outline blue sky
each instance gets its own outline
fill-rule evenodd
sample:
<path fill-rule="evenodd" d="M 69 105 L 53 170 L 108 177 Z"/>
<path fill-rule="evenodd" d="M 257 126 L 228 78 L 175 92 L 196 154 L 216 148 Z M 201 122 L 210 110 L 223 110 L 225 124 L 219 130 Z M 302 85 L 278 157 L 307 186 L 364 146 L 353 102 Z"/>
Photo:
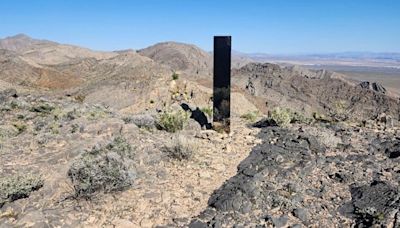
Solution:
<path fill-rule="evenodd" d="M 79 45 L 98 50 L 139 49 L 161 41 L 177 41 L 195 44 L 206 50 L 212 50 L 212 35 L 233 35 L 233 48 L 238 51 L 253 53 L 257 52 L 281 54 L 317 53 L 353 51 L 400 52 L 400 0 L 251 0 L 113 0 L 63 0 L 24 0 L 5 0 L 0 2 L 0 38 L 20 33 L 24 33 L 33 37 L 47 39 L 59 42 Z"/>

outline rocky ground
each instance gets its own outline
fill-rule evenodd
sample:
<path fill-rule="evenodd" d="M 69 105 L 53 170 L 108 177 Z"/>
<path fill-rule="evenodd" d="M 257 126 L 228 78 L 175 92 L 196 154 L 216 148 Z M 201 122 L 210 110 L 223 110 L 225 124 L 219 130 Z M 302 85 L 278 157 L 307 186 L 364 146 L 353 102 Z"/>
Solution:
<path fill-rule="evenodd" d="M 363 228 L 375 223 L 390 228 L 399 226 L 399 211 L 400 146 L 399 129 L 395 127 L 388 128 L 385 123 L 373 122 L 362 124 L 343 122 L 327 122 L 315 121 L 310 124 L 294 123 L 282 128 L 264 119 L 254 125 L 242 118 L 234 118 L 232 132 L 228 135 L 202 129 L 194 120 L 178 133 L 198 145 L 195 153 L 187 160 L 177 160 L 170 157 L 163 149 L 177 134 L 156 129 L 151 123 L 145 128 L 139 128 L 134 120 L 137 116 L 131 116 L 100 106 L 82 104 L 71 98 L 61 100 L 17 94 L 14 89 L 1 92 L 2 107 L 1 112 L 1 176 L 8 177 L 22 173 L 40 175 L 44 184 L 20 199 L 4 201 L 0 216 L 1 227 L 23 226 L 28 227 L 60 226 L 67 227 L 87 226 L 146 227 L 162 226 L 173 227 L 230 227 L 234 226 L 253 227 L 257 226 L 292 227 L 312 226 L 325 227 L 345 227 L 355 225 Z M 135 171 L 133 185 L 123 190 L 110 193 L 100 192 L 86 198 L 76 196 L 76 190 L 67 173 L 75 159 L 95 147 L 101 147 L 120 135 L 132 146 Z"/>
<path fill-rule="evenodd" d="M 258 136 L 263 139 L 262 143 L 254 148 L 251 153 L 238 167 L 238 173 L 228 181 L 212 195 L 209 201 L 209 207 L 190 223 L 192 227 L 222 227 L 231 226 L 254 227 L 258 226 L 293 227 L 311 226 L 316 227 L 368 227 L 374 224 L 384 227 L 400 227 L 400 207 L 398 183 L 400 178 L 398 160 L 399 142 L 398 131 L 390 133 L 373 129 L 361 129 L 355 126 L 330 125 L 318 126 L 318 131 L 313 127 L 294 126 L 290 129 L 284 129 L 277 127 L 269 127 L 262 129 Z"/>
<path fill-rule="evenodd" d="M 248 154 L 252 147 L 257 142 L 256 135 L 259 129 L 249 129 L 245 127 L 245 120 L 237 119 L 238 124 L 233 125 L 233 130 L 230 135 L 220 134 L 210 130 L 200 130 L 200 126 L 193 124 L 179 133 L 201 145 L 190 160 L 178 161 L 168 157 L 162 150 L 163 146 L 173 139 L 174 134 L 159 130 L 138 128 L 134 123 L 129 123 L 126 117 L 103 107 L 80 104 L 73 100 L 68 101 L 60 101 L 30 96 L 18 96 L 12 89 L 2 93 L 1 152 L 1 176 L 10 176 L 20 173 L 31 173 L 40 174 L 44 181 L 43 187 L 31 193 L 29 197 L 6 203 L 1 209 L 1 227 L 26 226 L 42 227 L 46 224 L 52 226 L 95 226 L 99 225 L 110 226 L 134 226 L 149 227 L 179 221 L 184 221 L 197 214 L 207 206 L 207 201 L 211 193 L 236 173 L 236 167 Z M 89 200 L 74 197 L 74 187 L 66 173 L 76 157 L 95 146 L 99 147 L 107 143 L 113 138 L 122 135 L 133 146 L 136 177 L 131 188 L 111 194 L 100 193 Z"/>

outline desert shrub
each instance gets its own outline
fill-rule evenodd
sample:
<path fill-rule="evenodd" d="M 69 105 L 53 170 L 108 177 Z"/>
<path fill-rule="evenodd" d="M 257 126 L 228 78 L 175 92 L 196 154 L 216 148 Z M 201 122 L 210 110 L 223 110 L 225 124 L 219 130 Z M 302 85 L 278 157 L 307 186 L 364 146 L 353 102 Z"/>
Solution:
<path fill-rule="evenodd" d="M 164 146 L 163 151 L 166 152 L 169 157 L 180 161 L 190 159 L 193 155 L 198 149 L 198 145 L 192 140 L 189 139 L 184 136 L 180 135 L 176 136 L 174 136 L 170 142 L 166 145 Z"/>
<path fill-rule="evenodd" d="M 348 116 L 351 111 L 351 110 L 348 103 L 344 100 L 339 100 L 334 102 L 333 101 L 333 106 L 329 113 L 332 118 L 336 121 L 344 121 L 348 119 Z"/>
<path fill-rule="evenodd" d="M 248 121 L 253 122 L 258 118 L 259 114 L 259 112 L 257 111 L 251 111 L 247 113 L 240 116 L 242 118 L 247 120 Z"/>
<path fill-rule="evenodd" d="M 49 129 L 52 134 L 59 134 L 60 132 L 60 128 L 63 126 L 57 122 L 53 122 L 49 125 Z"/>
<path fill-rule="evenodd" d="M 287 126 L 291 123 L 292 117 L 290 110 L 286 109 L 282 109 L 278 107 L 274 109 L 273 109 L 270 114 L 270 118 L 274 120 L 279 126 Z"/>
<path fill-rule="evenodd" d="M 39 189 L 43 186 L 43 181 L 41 176 L 35 174 L 27 173 L 25 174 L 18 174 L 10 176 L 0 178 L 0 209 L 5 203 L 14 201 L 23 198 L 29 197 L 30 193 Z"/>
<path fill-rule="evenodd" d="M 146 114 L 142 114 L 140 115 L 136 115 L 128 117 L 123 118 L 123 120 L 126 124 L 131 123 L 132 123 L 136 125 L 140 128 L 151 129 L 155 127 L 155 122 L 156 122 L 154 117 L 150 115 Z"/>
<path fill-rule="evenodd" d="M 74 97 L 75 101 L 80 102 L 78 103 L 83 103 L 86 97 L 85 95 L 79 94 L 81 95 L 77 95 Z"/>
<path fill-rule="evenodd" d="M 106 118 L 108 114 L 108 112 L 106 112 L 106 110 L 100 107 L 94 107 L 96 108 L 86 113 L 86 117 L 90 120 L 96 120 Z"/>
<path fill-rule="evenodd" d="M 307 117 L 300 113 L 290 110 L 292 109 L 287 108 L 283 108 L 277 107 L 270 112 L 269 117 L 279 126 L 283 126 L 283 127 L 287 126 L 291 123 L 303 123 L 308 124 L 312 122 L 312 119 Z"/>
<path fill-rule="evenodd" d="M 73 162 L 68 172 L 68 175 L 72 182 L 75 190 L 75 195 L 79 197 L 84 197 L 88 198 L 97 192 L 102 191 L 106 193 L 116 191 L 122 190 L 132 185 L 136 175 L 132 159 L 134 155 L 132 148 L 123 137 L 118 137 L 104 147 L 100 148 L 94 148 L 90 151 L 85 152 L 76 158 Z"/>
<path fill-rule="evenodd" d="M 73 125 L 72 123 L 71 129 L 72 130 L 69 132 L 74 133 L 78 132 L 78 131 L 80 127 L 78 124 L 74 123 Z"/>
<path fill-rule="evenodd" d="M 210 117 L 213 115 L 213 108 L 211 107 L 204 107 L 200 109 L 202 112 L 206 114 Z"/>
<path fill-rule="evenodd" d="M 10 138 L 18 135 L 19 133 L 18 129 L 13 128 L 15 127 L 7 126 L 1 126 L 0 124 L 0 141 L 2 141 L 2 140 Z"/>
<path fill-rule="evenodd" d="M 17 129 L 18 133 L 19 134 L 24 133 L 22 132 L 26 131 L 27 127 L 27 125 L 21 122 L 14 122 L 12 125 Z"/>
<path fill-rule="evenodd" d="M 173 133 L 183 129 L 187 123 L 189 119 L 189 113 L 184 111 L 185 110 L 177 110 L 173 111 L 165 111 L 161 113 L 158 117 L 157 124 L 158 128 L 165 131 Z"/>
<path fill-rule="evenodd" d="M 313 122 L 312 118 L 307 117 L 300 113 L 296 112 L 292 112 L 291 115 L 291 123 L 303 123 L 308 124 Z"/>
<path fill-rule="evenodd" d="M 45 114 L 50 114 L 54 109 L 54 107 L 46 103 L 42 103 L 44 104 L 40 104 L 36 106 L 31 107 L 30 111 L 33 112 L 35 112 Z"/>
<path fill-rule="evenodd" d="M 16 109 L 20 107 L 19 103 L 15 101 L 11 101 L 10 104 L 11 109 Z"/>
<path fill-rule="evenodd" d="M 65 116 L 65 117 L 67 121 L 71 121 L 79 117 L 79 114 L 75 108 L 74 110 L 70 111 L 67 112 Z"/>
<path fill-rule="evenodd" d="M 53 116 L 55 120 L 59 120 L 65 116 L 66 114 L 61 108 L 57 107 L 55 107 L 51 112 L 51 113 Z"/>
<path fill-rule="evenodd" d="M 334 111 L 338 114 L 344 114 L 346 113 L 348 109 L 348 105 L 346 101 L 344 100 L 339 100 L 333 103 L 335 111 L 334 109 Z"/>
<path fill-rule="evenodd" d="M 178 80 L 179 78 L 179 73 L 178 75 L 175 71 L 172 75 L 172 79 L 174 80 Z"/>
<path fill-rule="evenodd" d="M 313 113 L 313 117 L 316 121 L 327 122 L 331 122 L 332 120 L 323 114 L 316 112 Z"/>

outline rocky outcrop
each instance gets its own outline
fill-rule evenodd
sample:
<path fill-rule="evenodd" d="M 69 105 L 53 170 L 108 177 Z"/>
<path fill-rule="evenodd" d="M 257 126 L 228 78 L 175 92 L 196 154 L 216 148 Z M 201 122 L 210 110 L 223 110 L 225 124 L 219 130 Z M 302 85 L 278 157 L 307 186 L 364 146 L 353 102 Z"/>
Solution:
<path fill-rule="evenodd" d="M 274 64 L 265 64 L 251 63 L 234 72 L 233 80 L 242 88 L 246 90 L 251 95 L 264 98 L 270 106 L 289 107 L 297 111 L 304 112 L 309 115 L 316 112 L 326 114 L 340 120 L 350 119 L 359 121 L 372 119 L 376 119 L 380 114 L 385 113 L 397 120 L 400 118 L 400 106 L 398 100 L 382 93 L 385 89 L 378 84 L 374 84 L 373 90 L 365 89 L 360 86 L 355 86 L 331 72 L 325 71 L 318 71 L 314 72 L 310 70 L 300 72 L 298 68 L 284 68 Z"/>
<path fill-rule="evenodd" d="M 313 132 L 311 128 L 304 128 L 289 130 L 276 127 L 264 127 L 259 135 L 263 142 L 254 148 L 248 157 L 239 164 L 237 174 L 213 193 L 208 202 L 209 207 L 188 223 L 189 227 L 255 227 L 259 226 L 288 227 L 300 227 L 304 226 L 329 227 L 337 225 L 367 227 L 372 224 L 378 224 L 388 227 L 398 227 L 399 194 L 396 188 L 400 175 L 396 172 L 398 159 L 389 155 L 398 149 L 398 141 L 390 141 L 375 149 L 380 142 L 393 137 L 393 134 L 384 134 L 378 137 L 372 132 L 360 132 L 356 129 L 349 128 L 342 125 L 334 125 L 326 124 L 319 132 L 316 137 L 312 136 Z M 331 141 L 327 142 L 328 138 L 337 138 L 341 140 Z"/>
<path fill-rule="evenodd" d="M 375 82 L 371 83 L 367 81 L 364 81 L 359 84 L 360 87 L 364 89 L 369 89 L 376 92 L 384 94 L 388 93 L 387 92 L 387 91 L 385 87 L 379 83 Z"/>
<path fill-rule="evenodd" d="M 350 203 L 346 205 L 348 210 L 350 211 L 350 216 L 354 217 L 356 227 L 370 227 L 374 226 L 387 227 L 400 227 L 400 194 L 398 189 L 383 181 L 375 181 L 370 184 L 358 187 L 352 187 L 351 190 L 352 199 Z"/>
<path fill-rule="evenodd" d="M 307 224 L 309 223 L 309 212 L 302 204 L 304 195 L 300 193 L 306 191 L 308 187 L 300 182 L 304 181 L 311 175 L 317 164 L 317 157 L 324 154 L 326 149 L 313 137 L 302 133 L 296 133 L 276 127 L 272 127 L 263 131 L 259 136 L 263 139 L 264 143 L 254 148 L 250 155 L 239 165 L 237 175 L 228 180 L 224 185 L 213 194 L 209 200 L 209 207 L 195 219 L 191 223 L 190 227 L 202 227 L 198 225 L 203 223 L 204 227 L 236 226 L 249 226 L 273 224 L 278 227 L 285 226 L 289 220 L 287 215 L 279 216 L 274 216 L 272 211 L 278 208 L 287 214 L 292 213 Z"/>
<path fill-rule="evenodd" d="M 177 71 L 185 72 L 193 74 L 192 76 L 207 75 L 211 75 L 212 63 L 212 58 L 210 54 L 193 45 L 186 44 L 173 42 L 163 42 L 138 51 L 138 53 L 144 56 L 148 57 L 152 59 L 156 62 L 170 67 L 172 70 Z"/>

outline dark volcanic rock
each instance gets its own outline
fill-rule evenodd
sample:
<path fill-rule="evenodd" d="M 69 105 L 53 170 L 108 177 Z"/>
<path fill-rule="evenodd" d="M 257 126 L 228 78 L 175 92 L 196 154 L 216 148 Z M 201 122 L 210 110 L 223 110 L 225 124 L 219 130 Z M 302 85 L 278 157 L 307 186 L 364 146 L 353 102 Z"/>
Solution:
<path fill-rule="evenodd" d="M 253 127 L 261 128 L 266 127 L 274 127 L 278 126 L 276 122 L 272 119 L 268 118 L 262 118 L 264 119 L 260 120 L 253 124 Z"/>
<path fill-rule="evenodd" d="M 379 181 L 373 181 L 370 185 L 366 185 L 359 187 L 352 187 L 351 190 L 352 199 L 351 203 L 352 211 L 356 218 L 356 227 L 369 227 L 376 224 L 380 225 L 383 227 L 399 227 L 400 221 L 397 221 L 395 217 L 398 212 L 400 208 L 400 195 L 398 190 L 385 182 Z"/>
<path fill-rule="evenodd" d="M 233 177 L 228 181 L 209 198 L 209 208 L 215 211 L 214 215 L 204 217 L 202 214 L 198 216 L 199 221 L 194 220 L 191 225 L 208 224 L 221 224 L 223 227 L 237 225 L 245 226 L 258 224 L 259 225 L 271 223 L 277 227 L 284 227 L 288 221 L 288 217 L 284 215 L 279 217 L 267 215 L 271 209 L 279 207 L 284 212 L 288 214 L 295 210 L 298 217 L 305 222 L 308 218 L 308 214 L 305 210 L 297 209 L 302 207 L 302 194 L 308 187 L 297 183 L 310 175 L 316 165 L 316 157 L 321 154 L 324 154 L 325 150 L 314 137 L 284 129 L 276 127 L 270 127 L 265 129 L 260 133 L 260 137 L 264 140 L 264 143 L 254 148 L 250 155 L 243 161 L 239 165 L 237 175 Z"/>
<path fill-rule="evenodd" d="M 377 151 L 385 154 L 388 158 L 393 159 L 400 157 L 400 138 L 397 138 L 393 140 L 388 140 L 376 138 L 376 139 L 371 142 L 371 148 L 373 151 Z"/>
<path fill-rule="evenodd" d="M 266 138 L 272 138 L 277 137 L 277 141 L 275 145 L 269 143 L 263 144 L 255 148 L 248 158 L 247 158 L 238 166 L 238 174 L 213 194 L 209 201 L 209 205 L 223 211 L 238 211 L 243 213 L 247 213 L 251 210 L 258 209 L 264 210 L 276 203 L 285 203 L 287 207 L 292 207 L 291 203 L 278 195 L 275 197 L 271 197 L 275 193 L 267 191 L 272 187 L 267 183 L 261 183 L 264 175 L 274 174 L 280 185 L 291 184 L 290 179 L 294 180 L 300 176 L 306 176 L 315 164 L 312 158 L 314 153 L 322 153 L 323 149 L 318 145 L 313 145 L 317 141 L 311 140 L 301 135 L 297 135 L 285 130 L 276 128 L 264 132 Z M 290 164 L 290 168 L 282 168 L 286 164 Z"/>
<path fill-rule="evenodd" d="M 262 143 L 253 148 L 249 156 L 239 164 L 237 174 L 228 180 L 212 194 L 208 202 L 209 207 L 192 220 L 192 225 L 207 227 L 350 227 L 365 227 L 375 224 L 379 224 L 383 226 L 399 227 L 400 215 L 399 211 L 400 195 L 397 187 L 400 180 L 400 172 L 397 159 L 400 139 L 393 133 L 386 133 L 377 134 L 373 131 L 360 132 L 344 125 L 335 131 L 336 136 L 348 138 L 351 146 L 346 150 L 330 147 L 324 147 L 316 137 L 309 135 L 301 128 L 294 130 L 285 129 L 264 124 L 260 124 L 261 131 L 258 136 L 262 139 Z"/>
<path fill-rule="evenodd" d="M 384 87 L 379 83 L 375 82 L 371 83 L 367 81 L 364 81 L 359 84 L 360 87 L 364 89 L 369 89 L 374 91 L 377 92 L 381 93 L 386 94 L 387 91 L 385 87 Z"/>

